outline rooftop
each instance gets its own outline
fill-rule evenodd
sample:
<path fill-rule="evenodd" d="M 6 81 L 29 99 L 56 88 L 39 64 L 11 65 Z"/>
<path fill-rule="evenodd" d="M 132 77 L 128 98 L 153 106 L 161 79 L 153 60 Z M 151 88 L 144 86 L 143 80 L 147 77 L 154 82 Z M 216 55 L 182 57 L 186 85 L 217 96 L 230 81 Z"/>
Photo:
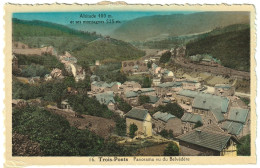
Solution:
<path fill-rule="evenodd" d="M 223 121 L 222 129 L 226 130 L 229 134 L 236 135 L 238 135 L 241 131 L 243 128 L 243 124 L 241 123 L 230 121 L 225 121 L 224 123 Z"/>
<path fill-rule="evenodd" d="M 173 115 L 168 113 L 164 113 L 159 111 L 157 112 L 152 116 L 155 118 L 155 119 L 165 121 L 163 122 L 167 122 L 169 119 L 173 118 L 177 118 Z"/>
<path fill-rule="evenodd" d="M 149 103 L 153 103 L 153 104 L 157 102 L 160 98 L 157 96 L 149 96 L 150 100 Z"/>
<path fill-rule="evenodd" d="M 125 115 L 127 117 L 125 118 L 130 118 L 143 121 L 145 120 L 147 115 L 150 114 L 147 112 L 149 111 L 145 109 L 133 108 Z"/>
<path fill-rule="evenodd" d="M 200 92 L 193 91 L 187 90 L 181 90 L 176 94 L 188 97 L 194 98 L 194 100 L 193 107 L 206 110 L 219 109 L 222 111 L 220 112 L 226 113 L 228 109 L 229 101 L 229 99 L 225 97 L 218 96 L 211 94 Z"/>
<path fill-rule="evenodd" d="M 244 124 L 246 121 L 247 117 L 249 113 L 249 109 L 237 108 L 231 108 L 229 113 L 228 116 L 228 120 L 239 122 Z"/>
<path fill-rule="evenodd" d="M 113 103 L 115 103 L 114 97 L 114 93 L 111 91 L 106 91 L 108 92 L 100 93 L 95 95 L 96 99 L 102 104 L 108 105 L 110 102 Z"/>
<path fill-rule="evenodd" d="M 122 83 L 116 82 L 107 83 L 103 81 L 95 81 L 93 82 L 92 83 L 92 84 L 99 87 L 110 88 L 112 87 L 116 84 L 122 85 L 120 84 Z"/>
<path fill-rule="evenodd" d="M 162 88 L 173 87 L 181 87 L 182 86 L 182 82 L 167 82 L 159 84 L 156 86 Z"/>
<path fill-rule="evenodd" d="M 222 130 L 216 125 L 214 124 L 210 124 L 212 125 L 203 126 L 195 129 L 185 134 L 178 137 L 176 138 L 182 141 L 197 145 L 203 147 L 217 151 L 222 151 L 226 146 L 228 142 L 231 138 L 237 142 L 237 140 L 232 136 L 226 133 Z"/>
<path fill-rule="evenodd" d="M 184 114 L 181 119 L 182 121 L 195 123 L 199 121 L 202 123 L 202 119 L 200 115 L 191 113 L 184 113 Z"/>

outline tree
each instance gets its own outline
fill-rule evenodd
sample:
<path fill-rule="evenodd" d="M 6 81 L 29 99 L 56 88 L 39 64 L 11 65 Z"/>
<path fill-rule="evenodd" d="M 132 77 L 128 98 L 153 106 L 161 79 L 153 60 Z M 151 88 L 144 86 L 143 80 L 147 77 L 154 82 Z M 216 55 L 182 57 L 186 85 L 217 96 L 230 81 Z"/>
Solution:
<path fill-rule="evenodd" d="M 135 133 L 138 129 L 138 128 L 134 123 L 130 125 L 129 132 L 130 137 L 133 138 L 135 137 Z"/>
<path fill-rule="evenodd" d="M 169 61 L 171 57 L 171 53 L 172 52 L 168 51 L 163 54 L 162 55 L 159 61 L 161 63 L 165 63 L 169 62 Z"/>
<path fill-rule="evenodd" d="M 150 69 L 152 66 L 152 62 L 150 60 L 147 64 L 148 69 Z"/>
<path fill-rule="evenodd" d="M 169 103 L 165 105 L 166 106 L 161 105 L 157 107 L 156 111 L 168 112 L 169 113 L 179 118 L 181 118 L 183 116 L 184 112 L 184 110 L 176 103 Z"/>
<path fill-rule="evenodd" d="M 149 103 L 150 99 L 149 96 L 145 95 L 141 95 L 138 97 L 138 101 L 140 105 L 142 105 L 146 103 Z"/>
<path fill-rule="evenodd" d="M 152 79 L 151 81 L 150 77 L 146 76 L 143 80 L 142 87 L 145 88 L 150 88 L 151 87 Z"/>
<path fill-rule="evenodd" d="M 179 149 L 178 145 L 174 142 L 170 142 L 164 151 L 164 156 L 179 156 Z"/>
<path fill-rule="evenodd" d="M 241 156 L 250 156 L 251 154 L 251 145 L 250 141 L 251 141 L 250 135 L 251 134 L 247 135 L 239 139 L 240 144 L 237 145 L 237 154 Z"/>
<path fill-rule="evenodd" d="M 61 107 L 61 102 L 63 98 L 66 93 L 66 87 L 63 82 L 55 82 L 57 83 L 53 83 L 53 86 L 51 91 L 49 93 L 48 91 L 48 96 L 54 101 L 57 103 L 57 107 L 61 108 L 59 107 Z"/>
<path fill-rule="evenodd" d="M 201 121 L 197 121 L 195 124 L 194 128 L 201 127 L 203 125 Z"/>

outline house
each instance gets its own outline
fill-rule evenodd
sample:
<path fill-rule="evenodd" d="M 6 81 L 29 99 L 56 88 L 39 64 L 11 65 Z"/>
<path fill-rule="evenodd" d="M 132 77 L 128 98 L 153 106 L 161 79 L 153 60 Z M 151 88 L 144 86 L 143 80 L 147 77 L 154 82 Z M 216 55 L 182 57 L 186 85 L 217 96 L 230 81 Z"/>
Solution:
<path fill-rule="evenodd" d="M 47 81 L 51 81 L 52 80 L 52 76 L 50 74 L 46 74 L 44 77 L 44 80 Z"/>
<path fill-rule="evenodd" d="M 84 80 L 85 78 L 85 71 L 81 66 L 77 66 L 76 74 L 74 75 L 73 73 L 76 82 L 81 81 L 79 80 Z"/>
<path fill-rule="evenodd" d="M 121 87 L 121 83 L 117 82 L 108 83 L 103 81 L 95 81 L 91 83 L 91 91 L 95 93 L 99 93 L 109 91 L 118 92 L 119 90 L 120 85 Z"/>
<path fill-rule="evenodd" d="M 67 110 L 71 110 L 72 109 L 68 102 L 68 99 L 64 100 L 61 102 L 61 108 Z"/>
<path fill-rule="evenodd" d="M 180 155 L 185 156 L 237 156 L 237 144 L 239 143 L 236 137 L 226 133 L 220 128 L 217 125 L 213 124 L 212 125 L 199 127 L 185 134 L 178 136 L 177 138 L 179 141 L 180 151 Z"/>
<path fill-rule="evenodd" d="M 57 68 L 56 68 L 52 70 L 50 74 L 53 79 L 63 79 L 64 77 L 62 74 L 62 70 Z"/>
<path fill-rule="evenodd" d="M 108 91 L 106 92 L 97 94 L 94 96 L 100 103 L 101 104 L 107 105 L 107 107 L 111 110 L 115 110 L 115 106 L 114 93 L 112 91 Z"/>
<path fill-rule="evenodd" d="M 153 77 L 152 82 L 153 87 L 154 86 L 158 86 L 161 82 L 161 78 L 159 77 Z"/>
<path fill-rule="evenodd" d="M 226 96 L 224 97 L 230 96 L 234 96 L 235 92 L 235 88 L 233 86 L 225 84 L 216 84 L 214 88 L 214 94 L 220 96 Z"/>
<path fill-rule="evenodd" d="M 163 76 L 166 77 L 174 77 L 174 73 L 173 72 L 166 69 L 163 71 Z"/>
<path fill-rule="evenodd" d="M 226 132 L 235 136 L 239 138 L 248 134 L 250 134 L 250 113 L 249 109 L 237 108 L 231 108 L 228 114 L 228 116 L 227 120 L 222 123 L 222 127 L 221 128 Z"/>
<path fill-rule="evenodd" d="M 200 88 L 201 88 L 201 86 L 200 82 L 197 81 L 185 80 L 186 81 L 182 81 L 182 88 L 186 90 L 196 90 Z"/>
<path fill-rule="evenodd" d="M 119 91 L 123 93 L 129 91 L 139 89 L 141 89 L 141 85 L 137 82 L 133 81 L 128 81 L 124 82 L 121 86 L 120 84 Z"/>
<path fill-rule="evenodd" d="M 167 82 L 159 84 L 155 87 L 156 94 L 159 96 L 163 97 L 167 97 L 168 92 L 169 93 L 171 93 L 175 92 L 180 91 L 181 87 L 182 87 L 182 83 L 180 82 Z"/>
<path fill-rule="evenodd" d="M 127 73 L 142 72 L 146 72 L 148 69 L 147 64 L 141 60 L 130 60 L 128 61 L 122 61 L 122 72 Z"/>
<path fill-rule="evenodd" d="M 161 132 L 163 130 L 167 130 L 167 131 L 171 130 L 173 133 L 174 137 L 177 136 L 178 136 L 182 133 L 181 130 L 181 120 L 175 116 L 171 114 L 167 113 L 165 113 L 158 111 L 153 116 L 153 129 L 157 132 Z"/>
<path fill-rule="evenodd" d="M 149 95 L 149 104 L 153 105 L 152 106 L 152 107 L 156 107 L 160 105 L 159 99 L 161 99 L 157 96 L 151 95 Z"/>
<path fill-rule="evenodd" d="M 42 79 L 38 76 L 37 76 L 30 78 L 28 82 L 30 83 L 28 84 L 36 84 L 40 82 L 41 80 Z"/>
<path fill-rule="evenodd" d="M 136 108 L 133 108 L 125 115 L 126 119 L 126 131 L 128 135 L 130 131 L 130 126 L 131 124 L 135 124 L 137 126 L 138 130 L 136 131 L 136 135 L 139 136 L 143 136 L 147 137 L 152 136 L 152 118 L 149 113 L 148 110 Z"/>
<path fill-rule="evenodd" d="M 201 122 L 203 125 L 202 117 L 200 115 L 186 112 L 186 114 L 185 112 L 181 119 L 181 128 L 182 134 L 184 134 L 188 132 L 189 132 L 194 129 L 197 122 Z"/>
<path fill-rule="evenodd" d="M 178 92 L 177 101 L 180 104 L 192 105 L 192 113 L 201 115 L 203 118 L 203 123 L 206 124 L 211 124 L 213 123 L 218 124 L 223 121 L 224 121 L 227 116 L 227 113 L 229 109 L 230 100 L 226 97 L 223 97 L 205 93 L 201 92 L 197 92 L 188 90 L 182 90 Z"/>

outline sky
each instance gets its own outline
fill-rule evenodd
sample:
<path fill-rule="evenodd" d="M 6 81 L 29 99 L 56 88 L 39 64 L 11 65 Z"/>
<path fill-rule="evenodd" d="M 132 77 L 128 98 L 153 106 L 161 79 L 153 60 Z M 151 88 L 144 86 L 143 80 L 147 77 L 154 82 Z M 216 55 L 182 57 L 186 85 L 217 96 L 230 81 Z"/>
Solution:
<path fill-rule="evenodd" d="M 93 15 L 93 14 L 97 16 L 98 18 L 98 14 L 100 14 L 104 13 L 108 15 L 112 15 L 113 19 L 124 21 L 131 20 L 140 17 L 156 15 L 161 15 L 182 14 L 188 14 L 193 13 L 195 12 L 187 11 L 137 11 L 84 11 L 80 12 L 52 12 L 32 13 L 13 13 L 13 18 L 15 18 L 25 20 L 39 20 L 51 22 L 66 25 L 70 24 L 70 21 L 75 20 L 73 21 L 82 20 L 104 20 L 104 17 L 103 19 L 95 18 L 96 19 L 90 18 L 80 18 L 81 13 L 82 14 Z"/>

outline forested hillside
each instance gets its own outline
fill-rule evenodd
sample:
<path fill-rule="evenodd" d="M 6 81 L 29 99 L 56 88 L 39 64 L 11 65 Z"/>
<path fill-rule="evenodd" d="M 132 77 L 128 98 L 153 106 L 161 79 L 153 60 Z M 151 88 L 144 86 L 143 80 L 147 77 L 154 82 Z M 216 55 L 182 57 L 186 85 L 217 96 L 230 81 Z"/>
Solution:
<path fill-rule="evenodd" d="M 215 30 L 210 33 L 206 34 L 203 38 L 190 42 L 186 46 L 186 55 L 189 56 L 199 54 L 209 54 L 216 58 L 220 60 L 223 66 L 238 70 L 246 71 L 250 71 L 250 29 L 248 25 L 234 25 L 224 28 Z"/>
<path fill-rule="evenodd" d="M 101 60 L 110 59 L 120 61 L 120 60 L 133 59 L 138 58 L 144 55 L 145 53 L 128 43 L 110 38 L 108 39 L 104 37 L 93 32 L 93 33 L 71 29 L 65 26 L 57 24 L 47 22 L 39 21 L 26 21 L 15 19 L 13 19 L 13 40 L 22 42 L 29 45 L 31 47 L 53 46 L 57 50 L 60 55 L 65 51 L 71 52 L 80 61 L 88 62 L 92 62 L 95 60 Z"/>

